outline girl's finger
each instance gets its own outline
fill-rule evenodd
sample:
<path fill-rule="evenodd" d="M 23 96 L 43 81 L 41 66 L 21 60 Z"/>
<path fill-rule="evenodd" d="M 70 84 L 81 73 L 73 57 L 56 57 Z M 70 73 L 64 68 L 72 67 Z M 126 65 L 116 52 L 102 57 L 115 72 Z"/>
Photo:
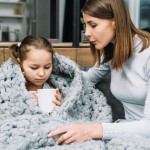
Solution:
<path fill-rule="evenodd" d="M 56 106 L 55 104 L 54 109 L 60 108 L 60 106 Z"/>
<path fill-rule="evenodd" d="M 53 100 L 53 103 L 58 106 L 61 106 L 61 102 L 57 100 Z"/>
<path fill-rule="evenodd" d="M 32 94 L 37 94 L 37 91 L 28 91 Z"/>
<path fill-rule="evenodd" d="M 59 90 L 60 89 L 56 88 L 56 93 L 59 94 L 60 94 Z"/>

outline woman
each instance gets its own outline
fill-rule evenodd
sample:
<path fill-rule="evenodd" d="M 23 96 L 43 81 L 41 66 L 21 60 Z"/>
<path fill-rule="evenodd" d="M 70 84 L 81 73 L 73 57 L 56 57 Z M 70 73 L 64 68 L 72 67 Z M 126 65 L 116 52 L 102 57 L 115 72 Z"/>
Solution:
<path fill-rule="evenodd" d="M 123 121 L 119 120 L 114 123 L 103 123 L 79 124 L 75 124 L 70 126 L 66 126 L 59 129 L 53 131 L 49 133 L 49 137 L 55 136 L 61 134 L 60 138 L 57 141 L 58 144 L 65 144 L 84 141 L 90 139 L 100 139 L 109 140 L 116 137 L 133 136 L 140 135 L 138 136 L 150 137 L 150 89 L 149 85 L 150 79 L 150 37 L 149 33 L 140 30 L 135 27 L 130 18 L 129 13 L 125 4 L 124 0 L 87 0 L 85 4 L 82 9 L 83 16 L 86 27 L 86 32 L 85 34 L 89 39 L 91 46 L 92 52 L 96 61 L 97 61 L 96 65 L 87 72 L 84 73 L 85 78 L 93 85 L 97 83 L 109 72 L 111 72 L 111 83 L 110 87 L 113 95 L 122 102 L 125 110 L 125 120 Z"/>
<path fill-rule="evenodd" d="M 22 71 L 26 79 L 26 86 L 27 90 L 31 92 L 33 97 L 33 101 L 37 104 L 37 100 L 35 96 L 34 96 L 38 89 L 46 88 L 44 89 L 54 88 L 54 86 L 50 83 L 48 81 L 52 71 L 53 57 L 53 49 L 50 43 L 43 37 L 31 35 L 23 39 L 23 41 L 17 45 L 17 44 L 12 45 L 10 48 L 10 55 L 14 62 L 15 62 L 20 65 Z M 53 101 L 56 106 L 60 106 L 61 94 L 57 88 L 55 96 L 57 97 Z"/>

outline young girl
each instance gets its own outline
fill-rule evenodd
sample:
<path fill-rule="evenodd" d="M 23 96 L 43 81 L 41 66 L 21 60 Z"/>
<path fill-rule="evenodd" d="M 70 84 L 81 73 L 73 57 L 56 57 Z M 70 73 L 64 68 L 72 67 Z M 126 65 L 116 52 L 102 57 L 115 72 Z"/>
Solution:
<path fill-rule="evenodd" d="M 32 96 L 34 102 L 36 102 L 36 99 L 34 95 L 38 89 L 46 88 L 46 89 L 50 88 L 54 88 L 54 86 L 50 83 L 48 83 L 48 79 L 50 76 L 52 71 L 53 57 L 53 49 L 51 44 L 43 37 L 31 35 L 23 39 L 23 41 L 17 45 L 17 44 L 12 45 L 10 48 L 10 57 L 18 64 L 19 64 L 26 79 L 26 86 L 27 90 L 31 92 Z M 61 94 L 57 88 L 55 96 L 57 98 L 53 100 L 53 101 L 56 106 L 60 106 Z"/>

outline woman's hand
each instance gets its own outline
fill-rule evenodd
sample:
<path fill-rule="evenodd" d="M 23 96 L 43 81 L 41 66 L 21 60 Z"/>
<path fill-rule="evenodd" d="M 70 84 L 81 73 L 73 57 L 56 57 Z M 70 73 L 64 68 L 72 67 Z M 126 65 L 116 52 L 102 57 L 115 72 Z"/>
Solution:
<path fill-rule="evenodd" d="M 78 124 L 68 125 L 64 127 L 57 129 L 53 131 L 48 134 L 48 137 L 52 137 L 57 135 L 62 134 L 58 140 L 56 141 L 58 145 L 59 144 L 67 144 L 72 143 L 81 142 L 92 139 L 101 139 L 102 137 L 102 125 L 97 123 L 98 124 Z"/>
<path fill-rule="evenodd" d="M 56 94 L 55 95 L 56 99 L 52 101 L 54 102 L 52 103 L 54 103 L 56 108 L 61 106 L 62 92 L 61 94 L 58 88 L 56 90 Z"/>

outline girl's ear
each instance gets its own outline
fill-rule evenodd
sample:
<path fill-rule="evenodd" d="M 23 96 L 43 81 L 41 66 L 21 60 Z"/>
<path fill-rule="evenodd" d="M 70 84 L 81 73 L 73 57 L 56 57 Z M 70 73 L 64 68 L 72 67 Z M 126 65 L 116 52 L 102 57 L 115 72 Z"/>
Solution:
<path fill-rule="evenodd" d="M 23 68 L 19 58 L 17 58 L 18 63 L 19 62 L 21 69 L 24 75 L 24 73 Z"/>
<path fill-rule="evenodd" d="M 17 59 L 20 64 L 20 59 L 18 57 Z"/>

